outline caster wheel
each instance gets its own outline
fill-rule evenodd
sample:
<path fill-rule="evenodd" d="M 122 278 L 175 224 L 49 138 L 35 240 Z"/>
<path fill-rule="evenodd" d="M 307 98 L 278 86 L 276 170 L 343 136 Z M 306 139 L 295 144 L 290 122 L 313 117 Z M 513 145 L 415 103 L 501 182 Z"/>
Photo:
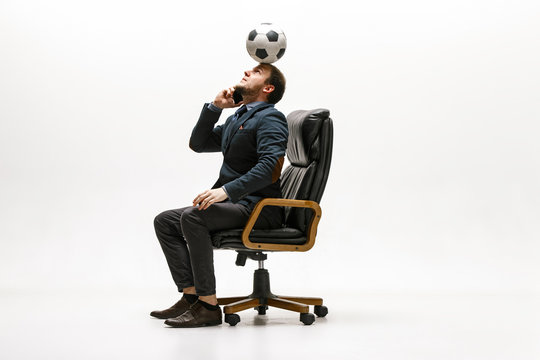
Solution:
<path fill-rule="evenodd" d="M 265 305 L 261 305 L 255 308 L 257 311 L 259 315 L 264 315 L 266 314 L 266 310 L 268 309 L 268 306 Z"/>
<path fill-rule="evenodd" d="M 315 317 L 313 314 L 309 313 L 301 313 L 300 316 L 300 321 L 306 325 L 310 325 L 315 321 Z"/>
<path fill-rule="evenodd" d="M 320 305 L 316 305 L 315 307 L 314 305 L 314 313 L 319 317 L 325 317 L 328 313 L 328 308 L 325 306 Z"/>
<path fill-rule="evenodd" d="M 225 322 L 229 324 L 231 326 L 235 326 L 239 321 L 240 323 L 240 318 L 238 314 L 225 314 Z"/>

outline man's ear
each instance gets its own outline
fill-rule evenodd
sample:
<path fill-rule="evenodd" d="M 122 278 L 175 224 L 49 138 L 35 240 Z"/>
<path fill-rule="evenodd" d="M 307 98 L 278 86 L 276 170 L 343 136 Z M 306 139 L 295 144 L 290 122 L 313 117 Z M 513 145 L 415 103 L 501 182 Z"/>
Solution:
<path fill-rule="evenodd" d="M 263 89 L 263 93 L 269 94 L 270 93 L 274 91 L 275 89 L 274 85 L 273 85 L 267 84 L 269 85 L 265 85 Z"/>

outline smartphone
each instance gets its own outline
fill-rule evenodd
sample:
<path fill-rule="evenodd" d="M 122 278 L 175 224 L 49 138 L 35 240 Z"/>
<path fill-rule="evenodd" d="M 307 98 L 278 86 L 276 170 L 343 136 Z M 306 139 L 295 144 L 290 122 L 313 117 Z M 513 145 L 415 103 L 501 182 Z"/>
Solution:
<path fill-rule="evenodd" d="M 235 104 L 237 104 L 243 100 L 243 98 L 239 91 L 234 91 L 233 94 L 233 100 Z"/>

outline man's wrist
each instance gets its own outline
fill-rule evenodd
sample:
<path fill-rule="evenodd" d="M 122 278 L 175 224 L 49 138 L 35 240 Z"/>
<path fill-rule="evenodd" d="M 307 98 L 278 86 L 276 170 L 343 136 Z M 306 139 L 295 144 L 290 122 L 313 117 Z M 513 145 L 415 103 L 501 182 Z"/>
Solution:
<path fill-rule="evenodd" d="M 231 198 L 230 197 L 225 187 L 226 186 L 223 186 L 221 187 L 227 197 L 227 198 Z"/>
<path fill-rule="evenodd" d="M 212 102 L 210 102 L 208 108 L 211 110 L 215 112 L 221 112 L 223 109 L 220 107 L 216 105 Z"/>

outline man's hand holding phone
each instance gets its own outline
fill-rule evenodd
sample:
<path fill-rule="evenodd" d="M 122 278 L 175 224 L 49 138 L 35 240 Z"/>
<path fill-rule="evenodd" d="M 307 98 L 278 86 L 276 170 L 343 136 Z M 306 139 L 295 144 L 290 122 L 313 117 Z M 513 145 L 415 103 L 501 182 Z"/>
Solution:
<path fill-rule="evenodd" d="M 235 94 L 235 87 L 231 87 L 220 91 L 213 102 L 214 105 L 222 109 L 227 108 L 232 108 L 237 107 L 242 105 L 243 103 L 241 95 L 237 93 Z"/>

